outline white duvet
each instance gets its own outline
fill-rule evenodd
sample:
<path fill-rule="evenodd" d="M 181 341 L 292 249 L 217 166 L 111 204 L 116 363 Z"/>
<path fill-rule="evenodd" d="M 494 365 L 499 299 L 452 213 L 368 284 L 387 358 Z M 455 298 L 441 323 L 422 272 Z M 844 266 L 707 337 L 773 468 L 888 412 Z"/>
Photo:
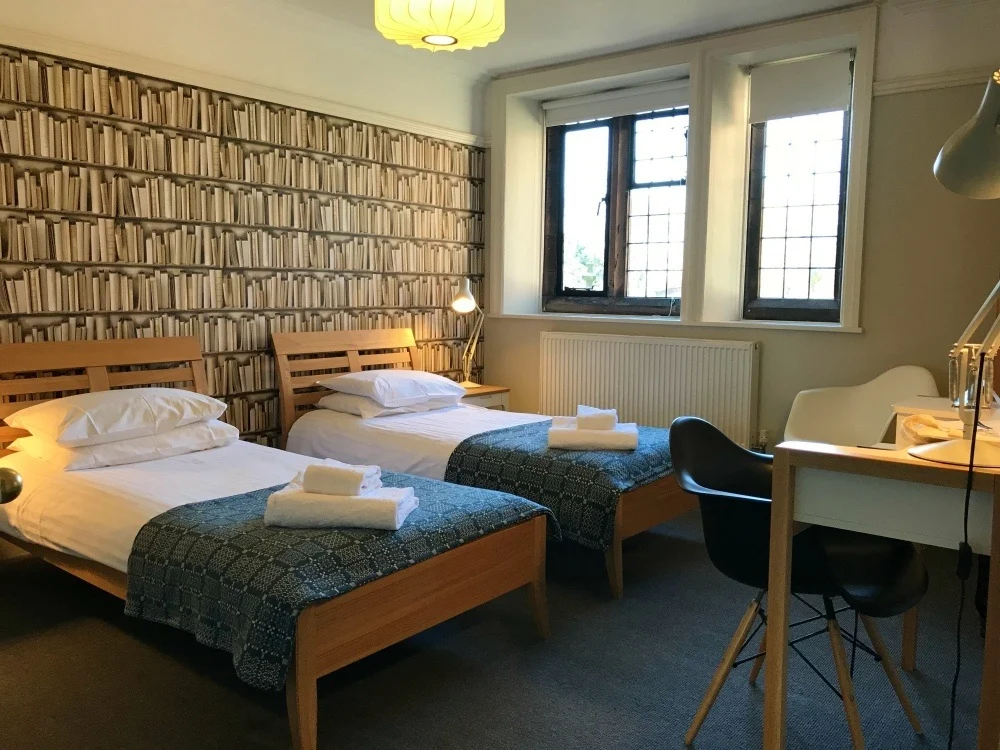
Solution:
<path fill-rule="evenodd" d="M 326 409 L 316 409 L 300 417 L 290 429 L 287 449 L 295 453 L 318 458 L 331 458 L 353 464 L 377 464 L 385 470 L 414 474 L 440 480 L 444 478 L 449 458 L 456 447 L 467 438 L 489 431 L 528 423 L 551 420 L 549 416 L 493 410 L 461 404 L 453 407 L 412 414 L 405 414 L 367 419 Z"/>
<path fill-rule="evenodd" d="M 120 466 L 67 472 L 52 470 L 46 463 L 23 454 L 14 454 L 0 459 L 0 466 L 15 468 L 22 476 L 25 485 L 21 495 L 15 502 L 0 506 L 0 531 L 52 548 L 87 558 L 124 572 L 134 540 L 142 526 L 155 516 L 177 506 L 239 494 L 288 482 L 302 469 L 315 461 L 307 457 L 244 442 L 174 457 Z"/>

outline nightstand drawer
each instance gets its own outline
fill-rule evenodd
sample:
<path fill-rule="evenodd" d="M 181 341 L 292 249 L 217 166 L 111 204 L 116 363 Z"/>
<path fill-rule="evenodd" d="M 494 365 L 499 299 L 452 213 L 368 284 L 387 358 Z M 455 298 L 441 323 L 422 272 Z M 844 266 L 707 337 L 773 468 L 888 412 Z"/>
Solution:
<path fill-rule="evenodd" d="M 505 410 L 509 409 L 509 392 L 491 393 L 487 393 L 479 395 L 473 391 L 462 399 L 462 403 L 492 409 Z"/>

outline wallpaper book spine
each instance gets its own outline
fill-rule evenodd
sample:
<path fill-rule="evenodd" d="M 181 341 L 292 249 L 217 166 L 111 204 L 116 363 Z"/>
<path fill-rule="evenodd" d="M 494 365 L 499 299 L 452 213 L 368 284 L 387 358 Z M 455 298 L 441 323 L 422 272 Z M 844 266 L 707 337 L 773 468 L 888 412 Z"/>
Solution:
<path fill-rule="evenodd" d="M 0 343 L 190 335 L 198 337 L 206 354 L 210 390 L 230 403 L 226 418 L 250 440 L 273 444 L 277 436 L 278 406 L 270 336 L 272 332 L 412 327 L 427 368 L 457 378 L 470 322 L 447 307 L 463 276 L 472 276 L 474 294 L 483 294 L 485 153 L 482 149 L 29 51 L 0 47 Z"/>

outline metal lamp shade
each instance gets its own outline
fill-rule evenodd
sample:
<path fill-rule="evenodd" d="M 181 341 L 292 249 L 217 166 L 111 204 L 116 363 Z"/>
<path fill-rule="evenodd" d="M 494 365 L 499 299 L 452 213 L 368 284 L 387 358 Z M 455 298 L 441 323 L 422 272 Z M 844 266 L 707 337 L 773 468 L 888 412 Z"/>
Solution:
<path fill-rule="evenodd" d="M 23 488 L 23 480 L 19 473 L 9 468 L 0 468 L 0 505 L 11 502 L 19 496 Z"/>
<path fill-rule="evenodd" d="M 452 309 L 459 314 L 464 314 L 472 312 L 477 309 L 477 302 L 471 290 L 470 280 L 464 277 L 459 291 L 453 299 L 451 305 Z"/>
<path fill-rule="evenodd" d="M 955 193 L 977 199 L 1000 199 L 1000 118 L 1000 69 L 992 75 L 979 109 L 975 116 L 958 129 L 943 146 L 934 164 L 934 174 L 940 183 Z"/>

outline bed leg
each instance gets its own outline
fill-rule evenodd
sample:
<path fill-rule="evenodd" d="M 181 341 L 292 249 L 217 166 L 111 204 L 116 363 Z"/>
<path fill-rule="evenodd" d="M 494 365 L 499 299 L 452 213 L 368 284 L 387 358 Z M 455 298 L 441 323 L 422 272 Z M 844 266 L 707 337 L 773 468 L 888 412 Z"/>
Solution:
<path fill-rule="evenodd" d="M 534 524 L 535 538 L 534 579 L 527 587 L 535 625 L 539 635 L 545 640 L 550 636 L 550 629 L 548 613 L 546 578 L 546 560 L 547 520 L 544 515 L 535 519 Z"/>
<path fill-rule="evenodd" d="M 317 700 L 317 682 L 315 678 L 304 677 L 293 662 L 286 681 L 286 698 L 293 750 L 317 750 L 318 705 Z"/>
<path fill-rule="evenodd" d="M 622 550 L 623 504 L 619 501 L 616 511 L 615 518 L 614 533 L 611 547 L 605 553 L 605 561 L 612 597 L 620 600 L 623 596 L 623 569 Z"/>
<path fill-rule="evenodd" d="M 612 595 L 616 599 L 621 599 L 623 596 L 623 572 L 622 553 L 621 542 L 616 542 L 605 554 L 605 558 L 608 577 Z"/>

